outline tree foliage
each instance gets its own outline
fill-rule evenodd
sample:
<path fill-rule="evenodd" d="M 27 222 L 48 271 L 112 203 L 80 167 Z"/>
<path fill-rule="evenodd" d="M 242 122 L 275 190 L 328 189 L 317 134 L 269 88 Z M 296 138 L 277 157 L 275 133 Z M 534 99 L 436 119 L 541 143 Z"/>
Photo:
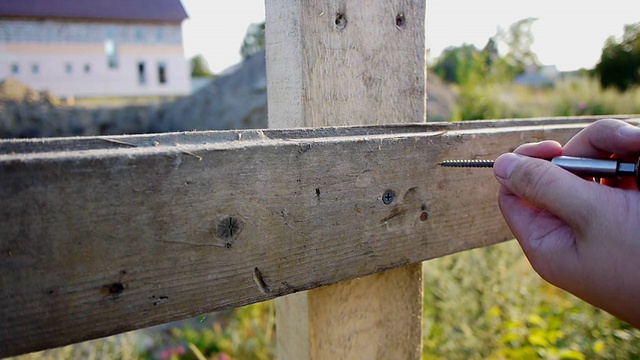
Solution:
<path fill-rule="evenodd" d="M 457 109 L 453 116 L 455 119 L 468 120 L 494 118 L 497 114 L 501 114 L 506 111 L 488 90 L 500 84 L 509 83 L 526 69 L 540 65 L 537 55 L 531 50 L 534 40 L 531 28 L 536 18 L 527 18 L 512 24 L 507 30 L 499 29 L 488 41 L 484 48 L 479 49 L 472 45 L 464 44 L 459 47 L 450 47 L 444 50 L 442 54 L 431 69 L 444 80 L 458 85 L 458 92 Z M 500 49 L 506 50 L 501 56 Z"/>
<path fill-rule="evenodd" d="M 201 54 L 194 56 L 191 60 L 191 77 L 214 77 L 205 58 Z"/>
<path fill-rule="evenodd" d="M 450 47 L 445 49 L 432 68 L 434 72 L 446 81 L 462 85 L 474 86 L 480 83 L 495 82 L 509 82 L 517 75 L 521 73 L 529 66 L 539 66 L 537 55 L 531 49 L 534 39 L 530 28 L 537 19 L 527 18 L 514 23 L 506 30 L 499 29 L 495 35 L 490 38 L 483 49 L 477 49 L 474 45 L 464 44 L 459 47 Z M 502 46 L 507 48 L 506 55 L 500 56 L 498 49 Z"/>
<path fill-rule="evenodd" d="M 508 30 L 499 29 L 497 33 L 494 37 L 496 41 L 504 43 L 509 48 L 505 57 L 505 61 L 515 68 L 519 73 L 531 66 L 539 66 L 540 62 L 537 56 L 531 48 L 535 40 L 531 29 L 534 22 L 537 21 L 537 18 L 526 18 L 518 21 L 511 25 Z"/>
<path fill-rule="evenodd" d="M 632 86 L 640 84 L 640 22 L 633 24 L 624 26 L 624 33 L 622 39 L 617 39 L 613 36 L 608 38 L 605 42 L 599 63 L 595 67 L 595 72 L 600 78 L 601 85 L 604 87 L 615 87 L 623 91 Z"/>
<path fill-rule="evenodd" d="M 251 24 L 248 28 L 245 37 L 241 46 L 240 53 L 243 59 L 246 59 L 250 57 L 261 50 L 265 47 L 265 22 Z"/>
<path fill-rule="evenodd" d="M 443 79 L 448 82 L 460 84 L 468 82 L 470 77 L 479 71 L 482 66 L 483 60 L 483 55 L 474 45 L 464 44 L 459 47 L 450 47 L 445 49 L 433 67 L 433 71 Z"/>

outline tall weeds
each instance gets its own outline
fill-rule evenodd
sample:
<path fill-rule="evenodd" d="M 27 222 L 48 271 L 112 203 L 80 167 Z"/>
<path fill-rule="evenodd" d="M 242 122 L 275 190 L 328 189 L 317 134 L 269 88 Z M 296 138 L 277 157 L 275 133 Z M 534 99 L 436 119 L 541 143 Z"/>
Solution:
<path fill-rule="evenodd" d="M 514 84 L 484 83 L 476 84 L 466 84 L 456 88 L 458 99 L 452 121 L 466 120 L 564 116 L 593 115 L 633 114 L 640 114 L 640 88 L 636 87 L 623 92 L 611 88 L 603 89 L 597 80 L 587 77 L 571 78 L 557 82 L 553 87 L 537 88 L 531 88 Z"/>

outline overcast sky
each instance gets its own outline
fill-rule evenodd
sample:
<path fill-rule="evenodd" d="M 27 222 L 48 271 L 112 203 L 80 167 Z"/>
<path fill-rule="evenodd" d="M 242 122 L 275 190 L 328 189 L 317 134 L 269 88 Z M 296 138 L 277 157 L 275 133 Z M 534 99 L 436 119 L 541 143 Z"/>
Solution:
<path fill-rule="evenodd" d="M 581 68 L 592 68 L 598 61 L 604 41 L 611 35 L 621 36 L 624 24 L 640 22 L 640 0 L 574 1 L 552 0 L 518 1 L 508 0 L 427 0 L 427 47 L 431 49 L 431 56 L 438 56 L 445 47 L 471 43 L 482 48 L 499 27 L 505 28 L 522 18 L 533 17 L 540 19 L 533 26 L 535 41 L 533 49 L 545 65 L 555 65 L 561 70 L 575 70 Z M 240 61 L 239 49 L 249 24 L 264 21 L 264 0 L 181 0 L 190 18 L 183 23 L 185 54 L 188 58 L 202 53 L 215 74 Z"/>

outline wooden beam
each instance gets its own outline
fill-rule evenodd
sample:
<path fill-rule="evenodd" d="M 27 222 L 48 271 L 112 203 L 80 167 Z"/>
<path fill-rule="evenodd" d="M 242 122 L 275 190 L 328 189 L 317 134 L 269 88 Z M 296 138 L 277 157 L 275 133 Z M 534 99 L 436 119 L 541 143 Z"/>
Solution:
<path fill-rule="evenodd" d="M 307 126 L 382 124 L 417 122 L 424 122 L 426 118 L 425 57 L 424 28 L 425 0 L 393 0 L 382 2 L 367 3 L 357 0 L 332 0 L 328 1 L 290 0 L 276 1 L 266 0 L 266 47 L 268 90 L 269 126 L 281 128 Z"/>
<path fill-rule="evenodd" d="M 77 342 L 218 310 L 227 309 L 372 274 L 384 270 L 508 239 L 511 235 L 499 215 L 495 199 L 497 187 L 489 170 L 447 169 L 436 166 L 440 160 L 454 158 L 491 158 L 524 142 L 549 138 L 565 141 L 585 124 L 583 120 L 546 125 L 530 122 L 483 123 L 488 129 L 476 129 L 477 124 L 422 125 L 286 130 L 204 132 L 84 138 L 0 141 L 0 288 L 0 357 Z M 396 195 L 388 206 L 380 198 L 389 189 Z"/>
<path fill-rule="evenodd" d="M 266 2 L 266 26 L 269 127 L 306 127 L 336 125 L 352 125 L 411 122 L 424 122 L 426 113 L 425 60 L 424 28 L 425 0 L 398 0 L 365 3 L 359 0 L 334 0 L 328 1 L 286 0 Z M 412 264 L 404 268 L 296 295 L 276 301 L 278 352 L 279 359 L 370 359 L 374 358 L 419 359 L 421 351 L 422 275 L 420 264 Z"/>

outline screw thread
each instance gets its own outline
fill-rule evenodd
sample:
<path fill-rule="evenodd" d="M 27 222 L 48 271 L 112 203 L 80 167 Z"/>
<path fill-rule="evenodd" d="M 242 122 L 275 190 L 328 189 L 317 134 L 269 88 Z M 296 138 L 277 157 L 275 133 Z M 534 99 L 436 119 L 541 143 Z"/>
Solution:
<path fill-rule="evenodd" d="M 494 160 L 447 160 L 438 164 L 441 166 L 447 167 L 466 168 L 492 168 L 494 164 Z"/>

